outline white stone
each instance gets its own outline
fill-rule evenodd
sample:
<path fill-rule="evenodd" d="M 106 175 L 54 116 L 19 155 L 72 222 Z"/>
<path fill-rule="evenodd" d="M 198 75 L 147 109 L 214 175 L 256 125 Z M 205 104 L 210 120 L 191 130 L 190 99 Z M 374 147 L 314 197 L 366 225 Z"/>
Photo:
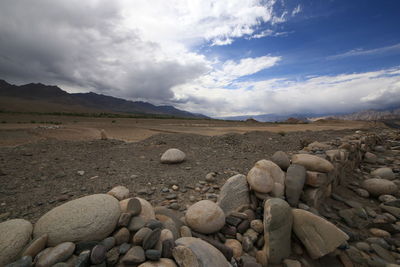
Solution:
<path fill-rule="evenodd" d="M 166 152 L 165 151 L 161 157 L 161 163 L 172 164 L 176 163 L 180 163 L 184 161 L 186 157 L 185 153 L 180 150 L 175 148 L 170 148 L 172 149 L 168 149 Z"/>
<path fill-rule="evenodd" d="M 225 215 L 222 209 L 215 203 L 209 200 L 203 200 L 193 204 L 193 205 L 189 207 L 186 213 L 185 220 L 189 227 L 196 231 L 201 233 L 208 234 L 216 232 L 220 230 L 224 226 L 225 222 Z"/>

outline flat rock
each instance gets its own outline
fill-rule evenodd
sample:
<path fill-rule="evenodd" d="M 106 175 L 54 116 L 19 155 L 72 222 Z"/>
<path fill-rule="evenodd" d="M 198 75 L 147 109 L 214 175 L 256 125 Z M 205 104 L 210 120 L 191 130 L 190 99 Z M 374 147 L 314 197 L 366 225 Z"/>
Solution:
<path fill-rule="evenodd" d="M 306 178 L 306 170 L 303 166 L 294 164 L 293 164 L 288 167 L 286 175 L 285 184 L 285 188 L 286 198 L 289 204 L 294 207 L 297 207 L 300 197 L 302 193 Z"/>
<path fill-rule="evenodd" d="M 118 200 L 122 200 L 128 198 L 129 196 L 129 189 L 124 186 L 117 186 L 113 188 L 112 188 L 107 194 L 111 195 L 118 199 Z"/>
<path fill-rule="evenodd" d="M 230 265 L 223 254 L 217 249 L 213 246 L 206 242 L 198 238 L 188 237 L 183 237 L 176 240 L 176 246 L 173 250 L 173 257 L 180 267 L 229 267 Z"/>
<path fill-rule="evenodd" d="M 342 231 L 334 225 L 328 221 L 310 212 L 304 210 L 298 209 L 292 209 L 293 217 L 293 230 L 296 235 L 301 241 L 306 248 L 311 258 L 316 259 L 321 257 L 333 251 L 338 247 L 345 241 L 349 239 L 348 235 Z"/>
<path fill-rule="evenodd" d="M 111 196 L 106 194 L 95 194 L 70 201 L 49 211 L 38 220 L 34 228 L 34 236 L 35 238 L 48 233 L 48 245 L 53 246 L 66 241 L 74 242 L 81 241 L 86 241 L 101 240 L 111 234 L 117 224 L 121 212 L 118 200 Z"/>
<path fill-rule="evenodd" d="M 39 257 L 37 262 L 35 266 L 38 267 L 48 267 L 53 265 L 59 262 L 62 262 L 68 259 L 73 253 L 75 249 L 75 244 L 71 242 L 64 242 L 46 251 Z"/>
<path fill-rule="evenodd" d="M 383 179 L 392 180 L 396 179 L 395 178 L 395 175 L 392 170 L 391 168 L 387 167 L 383 167 L 372 171 L 371 174 L 371 175 L 379 177 Z"/>
<path fill-rule="evenodd" d="M 32 224 L 28 221 L 21 219 L 13 219 L 0 223 L 0 266 L 3 266 L 14 261 L 30 240 L 33 228 Z"/>
<path fill-rule="evenodd" d="M 259 193 L 267 193 L 271 192 L 272 196 L 279 197 L 284 194 L 284 185 L 285 175 L 281 168 L 273 162 L 268 160 L 259 160 L 249 172 L 247 176 L 247 180 L 251 188 L 255 191 Z"/>
<path fill-rule="evenodd" d="M 388 195 L 393 194 L 397 192 L 398 188 L 394 182 L 384 179 L 372 178 L 370 179 L 364 180 L 361 185 L 365 190 L 366 190 L 373 196 Z"/>
<path fill-rule="evenodd" d="M 306 174 L 306 179 L 305 184 L 314 187 L 320 187 L 328 184 L 329 182 L 328 174 L 319 172 L 311 171 L 307 171 Z"/>
<path fill-rule="evenodd" d="M 136 216 L 140 214 L 142 210 L 142 208 L 141 201 L 137 198 L 127 198 L 129 199 L 125 199 L 119 202 L 121 210 L 121 212 L 125 213 L 129 213 L 133 216 Z"/>
<path fill-rule="evenodd" d="M 282 151 L 276 151 L 271 158 L 271 161 L 278 165 L 282 170 L 286 171 L 290 164 L 290 160 L 286 153 Z"/>
<path fill-rule="evenodd" d="M 185 216 L 186 223 L 194 230 L 201 233 L 208 234 L 216 232 L 220 230 L 224 226 L 225 222 L 225 215 L 222 209 L 215 203 L 209 200 L 203 200 L 196 203 L 189 207 Z"/>
<path fill-rule="evenodd" d="M 326 173 L 333 171 L 334 167 L 330 162 L 320 157 L 314 155 L 306 154 L 297 154 L 292 156 L 292 164 L 296 164 L 304 166 L 308 171 L 314 171 Z"/>
<path fill-rule="evenodd" d="M 171 148 L 164 152 L 162 156 L 161 157 L 161 163 L 169 164 L 173 164 L 180 163 L 184 161 L 186 157 L 185 153 L 180 150 L 175 148 Z"/>
<path fill-rule="evenodd" d="M 293 220 L 293 216 L 289 204 L 285 201 L 279 198 L 273 198 L 266 201 L 264 207 L 264 239 L 265 243 L 263 249 L 267 257 L 264 261 L 274 264 L 278 264 L 280 263 L 291 254 L 291 236 Z"/>
<path fill-rule="evenodd" d="M 226 215 L 230 214 L 230 213 L 235 211 L 239 208 L 250 205 L 249 190 L 249 185 L 248 187 L 246 176 L 239 174 L 229 178 L 222 187 L 218 198 L 217 203 L 219 205 Z"/>

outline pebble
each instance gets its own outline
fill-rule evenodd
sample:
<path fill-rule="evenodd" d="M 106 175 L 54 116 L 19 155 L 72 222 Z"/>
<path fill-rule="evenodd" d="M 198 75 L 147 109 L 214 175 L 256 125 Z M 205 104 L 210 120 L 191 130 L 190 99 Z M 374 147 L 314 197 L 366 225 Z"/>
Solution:
<path fill-rule="evenodd" d="M 145 226 L 146 222 L 145 221 L 142 217 L 136 216 L 131 219 L 127 228 L 132 232 L 136 232 L 138 231 Z"/>
<path fill-rule="evenodd" d="M 391 237 L 391 234 L 388 232 L 384 230 L 376 228 L 370 228 L 369 231 L 371 234 L 377 237 L 385 238 L 386 237 Z"/>
<path fill-rule="evenodd" d="M 214 183 L 216 180 L 216 175 L 218 175 L 214 172 L 211 172 L 209 173 L 205 176 L 205 180 L 210 183 Z"/>
<path fill-rule="evenodd" d="M 181 208 L 179 204 L 177 203 L 171 203 L 169 206 L 169 208 L 175 210 L 179 210 Z"/>
<path fill-rule="evenodd" d="M 51 266 L 59 262 L 62 262 L 68 259 L 73 253 L 75 249 L 75 244 L 71 242 L 64 242 L 46 251 L 39 257 L 37 262 L 35 266 L 40 267 L 44 267 Z"/>
<path fill-rule="evenodd" d="M 177 198 L 177 194 L 173 194 L 175 193 L 171 194 L 170 194 L 165 197 L 165 199 L 170 200 L 176 199 Z"/>
<path fill-rule="evenodd" d="M 127 243 L 128 242 L 130 237 L 130 233 L 128 229 L 125 227 L 124 227 L 120 229 L 112 236 L 116 239 L 115 240 L 116 245 L 119 245 L 123 243 Z"/>
<path fill-rule="evenodd" d="M 165 258 L 172 258 L 172 253 L 175 246 L 175 244 L 174 240 L 170 239 L 169 239 L 162 241 L 162 257 Z"/>
<path fill-rule="evenodd" d="M 122 254 L 126 254 L 126 253 L 131 247 L 132 246 L 128 243 L 124 243 L 120 245 L 119 248 L 119 253 Z"/>
<path fill-rule="evenodd" d="M 145 253 L 142 247 L 138 246 L 133 246 L 132 248 L 128 250 L 128 251 L 121 260 L 122 263 L 126 265 L 132 265 L 139 264 L 145 261 L 146 260 Z"/>
<path fill-rule="evenodd" d="M 144 238 L 152 232 L 151 228 L 143 227 L 133 236 L 132 243 L 135 245 L 141 245 L 143 242 Z"/>
<path fill-rule="evenodd" d="M 30 256 L 33 258 L 41 251 L 45 249 L 47 243 L 48 237 L 48 236 L 49 235 L 45 234 L 32 241 L 24 251 L 22 254 L 22 256 Z"/>
<path fill-rule="evenodd" d="M 161 234 L 161 229 L 158 228 L 154 230 L 149 234 L 144 237 L 142 246 L 144 250 L 147 250 L 152 248 L 155 246 L 159 239 Z"/>
<path fill-rule="evenodd" d="M 90 250 L 85 250 L 80 253 L 75 263 L 75 267 L 85 267 L 89 265 L 90 257 Z"/>
<path fill-rule="evenodd" d="M 116 224 L 120 227 L 124 227 L 128 226 L 129 223 L 132 217 L 132 214 L 130 213 L 121 213 L 120 218 L 119 217 L 118 224 Z"/>
<path fill-rule="evenodd" d="M 117 247 L 115 247 L 113 248 L 107 252 L 106 256 L 106 260 L 107 266 L 115 266 L 119 259 L 119 248 Z"/>
<path fill-rule="evenodd" d="M 162 229 L 163 227 L 163 223 L 157 220 L 153 219 L 149 220 L 145 225 L 147 227 L 153 230 L 158 228 Z"/>
<path fill-rule="evenodd" d="M 100 244 L 98 245 L 97 245 L 92 249 L 90 257 L 90 260 L 92 264 L 99 264 L 103 262 L 106 258 L 106 255 L 107 251 L 106 247 Z"/>
<path fill-rule="evenodd" d="M 264 229 L 263 221 L 259 219 L 255 220 L 252 220 L 250 223 L 250 227 L 254 230 L 259 233 L 263 233 Z"/>
<path fill-rule="evenodd" d="M 112 236 L 110 237 L 108 237 L 104 239 L 101 243 L 101 245 L 103 245 L 106 249 L 107 251 L 114 247 L 116 243 L 116 238 Z"/>
<path fill-rule="evenodd" d="M 153 249 L 149 249 L 145 251 L 145 255 L 148 260 L 154 261 L 158 261 L 161 257 L 161 251 Z"/>

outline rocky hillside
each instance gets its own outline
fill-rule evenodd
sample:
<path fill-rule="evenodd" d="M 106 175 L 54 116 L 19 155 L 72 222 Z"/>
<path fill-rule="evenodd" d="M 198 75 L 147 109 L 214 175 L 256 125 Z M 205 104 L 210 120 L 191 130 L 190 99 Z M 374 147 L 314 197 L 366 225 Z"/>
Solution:
<path fill-rule="evenodd" d="M 42 215 L 34 225 L 24 219 L 14 219 L 0 223 L 0 266 L 83 266 L 98 265 L 102 266 L 177 267 L 205 266 L 210 267 L 264 267 L 273 265 L 293 267 L 308 266 L 398 266 L 400 259 L 399 225 L 400 213 L 399 195 L 400 133 L 383 129 L 379 135 L 360 132 L 327 142 L 311 142 L 300 151 L 289 153 L 278 151 L 269 160 L 261 159 L 253 165 L 247 175 L 237 174 L 229 178 L 221 188 L 215 185 L 216 173 L 210 173 L 192 191 L 198 193 L 200 199 L 193 198 L 190 205 L 181 208 L 178 196 L 187 192 L 174 183 L 162 190 L 165 194 L 165 200 L 154 206 L 142 197 L 134 196 L 126 186 L 116 186 L 106 193 L 85 196 L 62 204 Z M 186 154 L 178 149 L 169 149 L 162 154 L 158 164 L 173 167 L 187 161 Z M 143 197 L 149 190 L 145 188 L 136 193 Z M 219 190 L 219 194 L 209 193 L 211 189 Z"/>
<path fill-rule="evenodd" d="M 333 118 L 335 119 L 350 120 L 361 120 L 370 121 L 383 120 L 387 120 L 400 119 L 400 108 L 396 108 L 398 109 L 382 110 L 367 110 L 353 113 L 344 115 L 334 116 Z"/>
<path fill-rule="evenodd" d="M 174 106 L 156 106 L 146 102 L 138 101 L 131 101 L 106 95 L 98 94 L 92 92 L 88 93 L 78 93 L 72 94 L 68 93 L 57 86 L 51 86 L 38 83 L 32 83 L 20 86 L 12 85 L 3 80 L 0 80 L 0 97 L 6 101 L 0 101 L 0 110 L 15 111 L 56 112 L 111 112 L 126 113 L 163 115 L 190 118 L 207 118 L 205 115 L 191 113 L 183 110 L 176 109 Z"/>

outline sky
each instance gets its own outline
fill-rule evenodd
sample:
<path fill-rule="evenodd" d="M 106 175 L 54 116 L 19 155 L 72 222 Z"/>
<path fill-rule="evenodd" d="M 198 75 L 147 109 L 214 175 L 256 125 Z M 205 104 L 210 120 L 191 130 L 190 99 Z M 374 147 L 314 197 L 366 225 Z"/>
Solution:
<path fill-rule="evenodd" d="M 57 0 L 0 0 L 0 78 L 15 84 L 35 82 L 59 86 L 69 92 L 94 92 L 137 101 L 145 101 L 159 105 L 172 105 L 181 109 L 214 117 L 266 114 L 314 113 L 318 114 L 345 113 L 367 109 L 379 109 L 400 106 L 400 0 L 171 0 Z"/>

